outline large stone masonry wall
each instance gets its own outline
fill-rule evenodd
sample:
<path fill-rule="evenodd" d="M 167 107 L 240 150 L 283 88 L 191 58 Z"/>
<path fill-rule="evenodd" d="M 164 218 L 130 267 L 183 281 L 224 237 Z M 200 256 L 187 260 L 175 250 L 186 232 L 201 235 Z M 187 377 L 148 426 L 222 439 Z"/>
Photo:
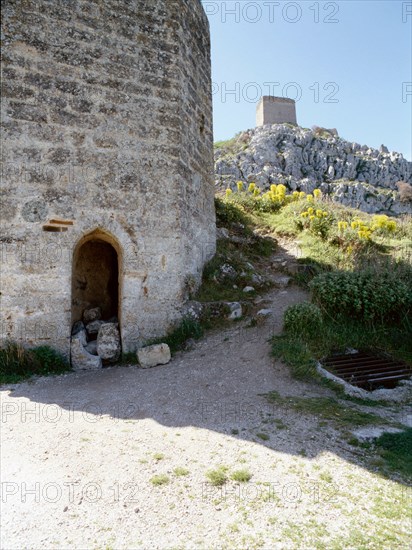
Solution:
<path fill-rule="evenodd" d="M 50 344 L 68 353 L 72 320 L 72 261 L 79 244 L 92 235 L 111 243 L 119 256 L 119 311 L 123 351 L 131 351 L 150 338 L 163 335 L 178 320 L 180 307 L 186 296 L 187 280 L 199 282 L 203 265 L 215 252 L 215 236 L 210 59 L 209 31 L 206 17 L 198 0 L 79 0 L 51 1 L 7 0 L 3 7 L 3 30 L 4 34 L 2 119 L 3 123 L 2 286 L 2 338 L 20 339 L 30 345 Z M 72 222 L 63 233 L 43 230 L 53 219 Z"/>

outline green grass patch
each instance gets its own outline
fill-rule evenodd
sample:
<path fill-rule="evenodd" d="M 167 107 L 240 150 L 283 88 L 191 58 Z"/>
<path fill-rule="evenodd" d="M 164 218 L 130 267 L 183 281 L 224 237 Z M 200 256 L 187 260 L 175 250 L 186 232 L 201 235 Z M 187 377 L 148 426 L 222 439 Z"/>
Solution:
<path fill-rule="evenodd" d="M 228 468 L 224 466 L 223 466 L 218 467 L 218 468 L 210 470 L 206 472 L 206 476 L 211 485 L 216 486 L 222 486 L 228 481 L 228 477 L 227 472 Z"/>
<path fill-rule="evenodd" d="M 361 411 L 342 403 L 335 399 L 327 397 L 316 397 L 310 398 L 294 397 L 283 397 L 277 392 L 271 392 L 265 395 L 269 401 L 285 407 L 290 408 L 298 412 L 322 417 L 325 420 L 333 421 L 342 427 L 363 426 L 381 424 L 387 424 L 388 422 L 380 416 L 367 412 Z"/>
<path fill-rule="evenodd" d="M 201 323 L 189 318 L 187 318 L 182 320 L 179 326 L 176 328 L 166 336 L 162 338 L 157 338 L 150 341 L 148 345 L 164 343 L 168 344 L 172 354 L 184 348 L 184 345 L 188 339 L 193 339 L 198 340 L 204 335 L 204 328 Z"/>
<path fill-rule="evenodd" d="M 0 383 L 15 383 L 28 378 L 34 375 L 45 375 L 60 374 L 70 370 L 70 365 L 64 356 L 55 350 L 48 346 L 41 346 L 28 349 L 19 344 L 8 341 L 0 351 Z"/>
<path fill-rule="evenodd" d="M 252 478 L 252 474 L 246 469 L 241 469 L 235 471 L 231 473 L 231 476 L 230 476 L 233 481 L 238 481 L 236 482 L 244 483 L 248 482 Z"/>
<path fill-rule="evenodd" d="M 311 350 L 307 344 L 295 336 L 284 334 L 274 337 L 272 341 L 272 353 L 274 357 L 282 360 L 290 369 L 294 377 L 301 380 L 312 379 L 318 376 L 316 366 L 316 361 Z"/>
<path fill-rule="evenodd" d="M 285 329 L 283 333 L 274 337 L 272 341 L 272 352 L 273 356 L 283 361 L 290 369 L 293 376 L 298 379 L 305 380 L 313 378 L 321 379 L 316 368 L 317 362 L 328 356 L 338 353 L 345 353 L 348 348 L 380 355 L 393 357 L 412 365 L 412 323 L 406 316 L 398 323 L 386 324 L 378 322 L 367 322 L 354 318 L 349 315 L 328 314 L 324 312 L 321 321 L 315 315 L 313 321 L 307 316 L 308 308 L 304 308 L 305 315 L 298 314 L 304 303 L 289 309 L 285 314 Z M 342 397 L 344 393 L 342 388 L 338 388 L 336 384 L 324 381 Z M 359 403 L 366 404 L 365 400 L 360 400 Z M 301 326 L 305 321 L 307 326 Z"/>
<path fill-rule="evenodd" d="M 411 428 L 399 433 L 384 433 L 375 441 L 375 445 L 380 455 L 385 460 L 385 466 L 390 470 L 404 475 L 408 477 L 412 478 L 412 428 Z"/>
<path fill-rule="evenodd" d="M 153 456 L 153 457 L 156 461 L 160 461 L 164 459 L 165 457 L 166 456 L 162 453 L 155 453 Z"/>
<path fill-rule="evenodd" d="M 268 434 L 261 432 L 257 433 L 256 436 L 260 439 L 264 441 L 268 441 L 270 438 L 270 436 Z"/>
<path fill-rule="evenodd" d="M 168 476 L 164 474 L 154 475 L 150 480 L 150 484 L 151 483 L 155 486 L 159 486 L 167 484 L 171 481 L 170 480 Z"/>
<path fill-rule="evenodd" d="M 181 477 L 186 476 L 190 474 L 190 471 L 187 469 L 183 467 L 176 467 L 173 471 L 174 475 L 177 477 Z"/>
<path fill-rule="evenodd" d="M 138 361 L 136 352 L 129 352 L 127 353 L 123 353 L 119 362 L 120 365 L 137 365 Z"/>

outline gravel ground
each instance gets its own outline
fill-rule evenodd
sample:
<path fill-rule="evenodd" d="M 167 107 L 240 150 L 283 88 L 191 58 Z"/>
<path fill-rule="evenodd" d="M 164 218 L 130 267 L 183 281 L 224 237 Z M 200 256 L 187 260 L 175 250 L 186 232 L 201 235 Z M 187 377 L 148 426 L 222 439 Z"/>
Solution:
<path fill-rule="evenodd" d="M 271 292 L 261 307 L 273 307 L 274 314 L 263 326 L 248 329 L 236 322 L 231 328 L 209 334 L 190 351 L 177 354 L 169 365 L 148 370 L 131 367 L 111 368 L 96 372 L 74 373 L 31 381 L 2 388 L 2 519 L 1 542 L 3 549 L 76 548 L 86 549 L 177 548 L 406 548 L 409 544 L 411 522 L 407 512 L 411 489 L 398 482 L 378 475 L 366 461 L 363 450 L 349 446 L 341 429 L 316 417 L 272 405 L 261 395 L 274 389 L 284 396 L 334 396 L 326 387 L 294 381 L 285 366 L 270 357 L 269 336 L 280 331 L 285 308 L 306 298 L 304 291 L 292 287 Z M 208 483 L 206 471 L 225 466 L 229 476 L 236 470 L 247 469 L 252 476 L 247 484 L 230 480 L 220 488 Z M 402 410 L 390 408 L 391 419 L 402 419 Z M 153 484 L 152 477 L 164 475 L 165 484 Z"/>

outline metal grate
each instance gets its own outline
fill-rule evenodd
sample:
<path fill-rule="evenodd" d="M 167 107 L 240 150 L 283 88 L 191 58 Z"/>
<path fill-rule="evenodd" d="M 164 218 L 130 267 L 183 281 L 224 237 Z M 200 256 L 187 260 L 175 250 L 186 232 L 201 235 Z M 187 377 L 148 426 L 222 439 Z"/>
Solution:
<path fill-rule="evenodd" d="M 357 352 L 357 353 L 337 355 L 328 357 L 322 361 L 322 366 L 333 374 L 341 378 L 350 384 L 361 388 L 370 391 L 381 388 L 393 389 L 400 381 L 412 377 L 412 367 L 403 362 L 365 352 Z"/>

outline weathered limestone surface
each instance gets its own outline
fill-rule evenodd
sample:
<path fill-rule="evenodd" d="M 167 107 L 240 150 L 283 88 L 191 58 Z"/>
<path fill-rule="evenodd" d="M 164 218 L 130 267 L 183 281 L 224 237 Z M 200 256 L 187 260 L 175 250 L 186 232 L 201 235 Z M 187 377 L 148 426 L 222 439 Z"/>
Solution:
<path fill-rule="evenodd" d="M 401 181 L 412 184 L 412 162 L 407 161 L 400 153 L 390 152 L 383 146 L 378 150 L 347 141 L 336 135 L 336 131 L 317 128 L 311 130 L 284 124 L 273 124 L 247 131 L 239 136 L 237 145 L 229 153 L 223 148 L 215 151 L 215 182 L 218 188 L 230 187 L 235 190 L 237 180 L 255 182 L 261 189 L 267 189 L 272 184 L 284 183 L 289 189 L 311 192 L 318 187 L 326 194 L 330 194 L 336 201 L 371 213 L 378 212 L 393 214 L 412 214 L 412 201 L 400 199 L 397 183 Z"/>
<path fill-rule="evenodd" d="M 73 314 L 72 290 L 89 282 L 72 274 L 73 254 L 84 240 L 97 239 L 112 244 L 118 260 L 118 316 L 124 352 L 134 351 L 149 339 L 163 335 L 179 320 L 180 308 L 186 296 L 188 278 L 199 283 L 203 264 L 214 254 L 215 246 L 210 50 L 208 20 L 199 0 L 28 0 L 22 1 L 6 0 L 2 5 L 4 45 L 2 95 L 4 198 L 2 208 L 2 338 L 14 338 L 30 345 L 50 344 L 69 355 L 71 324 L 79 318 Z M 79 310 L 100 304 L 76 304 Z M 59 224 L 52 220 L 70 221 L 72 225 Z"/>
<path fill-rule="evenodd" d="M 73 370 L 94 370 L 102 368 L 102 359 L 99 357 L 90 353 L 86 348 L 86 336 L 84 331 L 80 331 L 80 332 L 73 336 L 71 340 L 71 363 Z"/>
<path fill-rule="evenodd" d="M 294 100 L 288 98 L 268 96 L 264 96 L 258 103 L 256 109 L 256 126 L 262 126 L 268 124 L 273 124 L 288 123 L 296 125 L 297 123 L 296 108 L 296 104 Z"/>
<path fill-rule="evenodd" d="M 137 356 L 139 363 L 142 368 L 151 368 L 160 365 L 164 365 L 170 362 L 171 358 L 171 353 L 168 344 L 159 344 L 142 348 L 137 351 Z"/>
<path fill-rule="evenodd" d="M 100 327 L 97 338 L 97 353 L 102 360 L 113 363 L 117 361 L 120 357 L 121 351 L 119 328 L 116 323 L 106 323 Z"/>

